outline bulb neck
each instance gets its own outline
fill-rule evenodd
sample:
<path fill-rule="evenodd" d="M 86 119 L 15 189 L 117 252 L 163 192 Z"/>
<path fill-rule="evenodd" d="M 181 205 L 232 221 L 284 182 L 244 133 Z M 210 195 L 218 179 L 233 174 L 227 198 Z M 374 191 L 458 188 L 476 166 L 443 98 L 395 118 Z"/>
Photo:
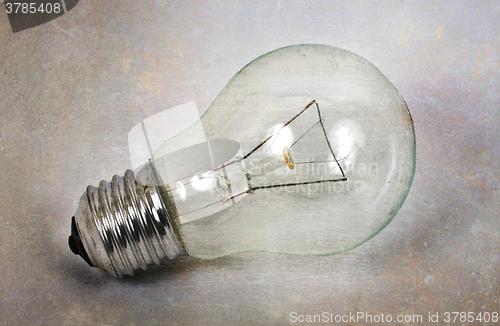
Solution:
<path fill-rule="evenodd" d="M 135 270 L 141 269 L 146 270 L 148 265 L 159 264 L 161 260 L 167 259 L 171 260 L 179 256 L 187 255 L 176 232 L 160 192 L 161 184 L 153 166 L 149 162 L 137 174 L 139 181 L 131 170 L 127 170 L 123 177 L 115 175 L 110 182 L 101 181 L 98 187 L 88 186 L 87 190 L 82 196 L 72 223 L 72 234 L 69 239 L 70 248 L 76 254 L 80 255 L 89 265 L 102 269 L 115 276 L 133 275 Z"/>

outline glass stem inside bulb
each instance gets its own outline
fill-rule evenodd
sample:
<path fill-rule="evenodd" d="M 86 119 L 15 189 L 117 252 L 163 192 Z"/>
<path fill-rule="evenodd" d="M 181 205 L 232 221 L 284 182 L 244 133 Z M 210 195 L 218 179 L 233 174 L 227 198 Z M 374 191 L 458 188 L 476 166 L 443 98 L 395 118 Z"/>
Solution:
<path fill-rule="evenodd" d="M 192 176 L 169 184 L 170 196 L 175 205 L 178 220 L 183 224 L 211 215 L 231 206 L 238 201 L 255 190 L 254 185 L 259 184 L 259 180 L 279 169 L 286 168 L 291 169 L 293 160 L 290 151 L 287 147 L 286 154 L 278 153 L 267 157 L 255 163 L 246 166 L 243 158 L 237 157 L 218 168 L 198 173 Z"/>

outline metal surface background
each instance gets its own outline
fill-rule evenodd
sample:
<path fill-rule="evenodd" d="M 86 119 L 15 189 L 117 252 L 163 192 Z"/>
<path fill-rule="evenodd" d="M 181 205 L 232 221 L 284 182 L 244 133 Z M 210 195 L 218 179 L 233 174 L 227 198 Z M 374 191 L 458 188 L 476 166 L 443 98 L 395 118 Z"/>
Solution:
<path fill-rule="evenodd" d="M 423 314 L 451 311 L 499 311 L 500 246 L 499 149 L 500 6 L 494 1 L 216 1 L 84 1 L 64 16 L 40 26 L 13 35 L 6 14 L 0 14 L 0 247 L 0 324 L 100 325 L 289 325 L 291 313 L 306 314 L 365 312 L 373 314 Z M 390 225 L 371 241 L 342 255 L 309 258 L 266 254 L 241 254 L 210 261 L 183 258 L 138 274 L 135 278 L 116 279 L 88 266 L 67 248 L 71 217 L 85 187 L 130 169 L 127 142 L 128 131 L 144 118 L 175 105 L 196 101 L 200 110 L 205 110 L 232 76 L 249 61 L 270 50 L 297 43 L 322 43 L 350 50 L 372 62 L 393 82 L 405 99 L 414 119 L 417 139 L 417 167 L 413 186 L 403 207 Z"/>

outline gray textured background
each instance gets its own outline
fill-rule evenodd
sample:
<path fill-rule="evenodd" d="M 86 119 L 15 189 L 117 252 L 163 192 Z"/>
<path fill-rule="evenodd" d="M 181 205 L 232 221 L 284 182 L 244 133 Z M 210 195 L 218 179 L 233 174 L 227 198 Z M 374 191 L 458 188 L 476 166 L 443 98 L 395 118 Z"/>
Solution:
<path fill-rule="evenodd" d="M 304 314 L 364 312 L 375 314 L 424 314 L 449 311 L 500 311 L 499 143 L 500 9 L 497 1 L 238 1 L 111 1 L 84 0 L 66 15 L 40 26 L 13 35 L 6 14 L 0 14 L 0 287 L 0 322 L 4 324 L 97 325 L 277 325 L 290 323 L 290 312 Z M 405 203 L 393 222 L 376 237 L 360 247 L 340 255 L 310 258 L 264 254 L 241 254 L 206 262 L 188 258 L 162 264 L 133 278 L 115 279 L 89 267 L 67 247 L 71 216 L 85 187 L 124 172 L 130 165 L 127 143 L 127 132 L 144 118 L 173 106 L 195 100 L 204 111 L 227 82 L 245 64 L 267 51 L 296 43 L 322 43 L 347 49 L 371 61 L 392 81 L 404 97 L 414 118 L 417 140 L 417 167 L 413 186 Z"/>

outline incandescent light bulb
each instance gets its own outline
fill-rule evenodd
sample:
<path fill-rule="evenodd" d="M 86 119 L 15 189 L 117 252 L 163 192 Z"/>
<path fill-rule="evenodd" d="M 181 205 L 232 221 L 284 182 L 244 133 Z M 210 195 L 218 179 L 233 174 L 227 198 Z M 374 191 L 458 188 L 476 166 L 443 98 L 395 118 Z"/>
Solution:
<path fill-rule="evenodd" d="M 102 181 L 98 187 L 89 186 L 81 199 L 72 223 L 72 234 L 68 241 L 73 252 L 80 255 L 90 264 L 119 277 L 167 258 L 172 259 L 181 255 L 210 259 L 241 252 L 257 251 L 303 255 L 324 255 L 342 252 L 364 243 L 383 229 L 396 214 L 406 197 L 412 181 L 415 167 L 415 134 L 410 114 L 402 97 L 388 79 L 369 62 L 347 51 L 324 45 L 298 45 L 278 49 L 254 60 L 235 75 L 196 124 L 165 142 L 139 172 L 126 171 L 124 177 L 114 176 L 111 182 Z M 189 144 L 195 130 L 202 129 L 207 141 L 172 151 L 181 144 Z"/>

